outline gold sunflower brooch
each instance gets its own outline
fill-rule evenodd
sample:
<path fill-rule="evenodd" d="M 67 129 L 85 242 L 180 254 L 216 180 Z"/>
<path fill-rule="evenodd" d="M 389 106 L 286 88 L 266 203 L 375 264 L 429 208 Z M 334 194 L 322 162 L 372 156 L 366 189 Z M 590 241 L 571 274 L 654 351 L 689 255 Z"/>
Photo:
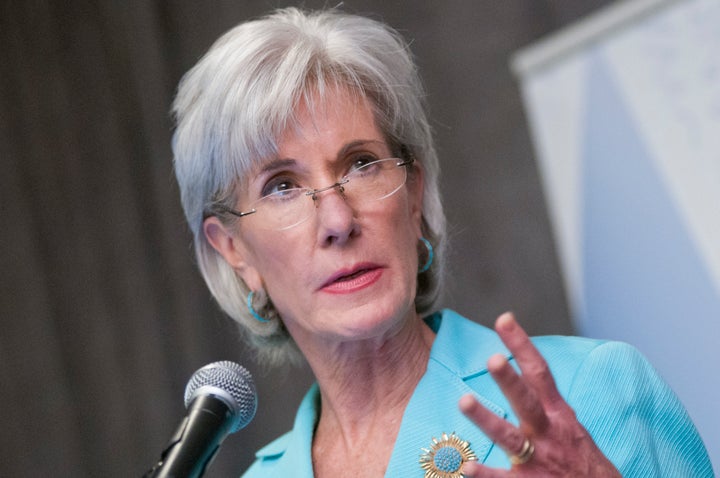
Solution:
<path fill-rule="evenodd" d="M 461 439 L 454 432 L 449 435 L 443 433 L 439 441 L 433 436 L 431 448 L 427 449 L 423 448 L 423 453 L 420 458 L 419 462 L 421 466 L 425 471 L 425 478 L 462 478 L 461 470 L 464 462 L 477 460 L 475 453 L 471 450 L 468 442 Z"/>

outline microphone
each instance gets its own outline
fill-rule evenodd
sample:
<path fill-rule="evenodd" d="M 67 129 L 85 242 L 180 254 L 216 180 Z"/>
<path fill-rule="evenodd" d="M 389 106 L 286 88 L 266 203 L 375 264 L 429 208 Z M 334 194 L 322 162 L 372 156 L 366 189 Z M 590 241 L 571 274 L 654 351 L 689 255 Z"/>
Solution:
<path fill-rule="evenodd" d="M 235 432 L 248 425 L 254 417 L 257 406 L 257 393 L 250 373 L 241 365 L 228 361 L 210 363 L 196 371 L 188 382 L 185 391 L 184 400 L 188 413 L 162 453 L 159 463 L 145 474 L 143 478 L 196 478 L 202 476 L 219 449 L 220 445 L 227 435 Z"/>

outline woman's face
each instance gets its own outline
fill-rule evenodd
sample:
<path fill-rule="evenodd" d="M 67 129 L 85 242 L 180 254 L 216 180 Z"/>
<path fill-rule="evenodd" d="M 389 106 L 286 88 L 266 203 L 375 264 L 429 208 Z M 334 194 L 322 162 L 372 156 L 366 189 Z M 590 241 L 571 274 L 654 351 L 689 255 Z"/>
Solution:
<path fill-rule="evenodd" d="M 418 166 L 404 186 L 392 196 L 376 202 L 351 197 L 349 187 L 347 201 L 336 188 L 318 193 L 314 214 L 306 221 L 290 229 L 279 231 L 268 231 L 253 227 L 253 222 L 239 219 L 236 237 L 236 249 L 242 263 L 237 269 L 252 291 L 265 288 L 289 331 L 301 347 L 314 341 L 343 342 L 386 337 L 415 316 L 414 302 L 418 267 L 417 245 L 421 232 L 422 174 Z M 249 177 L 248 186 L 238 202 L 239 209 L 271 191 L 290 185 L 318 189 L 335 183 L 360 161 L 370 161 L 394 156 L 377 126 L 368 103 L 337 90 L 313 113 L 301 104 L 299 112 L 299 128 L 292 127 L 280 138 L 277 158 L 267 162 Z"/>

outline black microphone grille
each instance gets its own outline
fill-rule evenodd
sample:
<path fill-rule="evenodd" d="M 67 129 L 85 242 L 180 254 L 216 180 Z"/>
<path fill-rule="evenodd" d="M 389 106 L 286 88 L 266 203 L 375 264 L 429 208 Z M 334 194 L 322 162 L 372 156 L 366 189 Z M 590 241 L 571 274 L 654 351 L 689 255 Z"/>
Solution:
<path fill-rule="evenodd" d="M 193 400 L 201 395 L 212 395 L 220 399 L 233 411 L 235 422 L 230 431 L 232 433 L 248 425 L 254 417 L 257 407 L 257 394 L 251 374 L 242 366 L 230 361 L 219 361 L 207 365 L 196 371 L 186 385 L 184 401 L 187 409 Z"/>

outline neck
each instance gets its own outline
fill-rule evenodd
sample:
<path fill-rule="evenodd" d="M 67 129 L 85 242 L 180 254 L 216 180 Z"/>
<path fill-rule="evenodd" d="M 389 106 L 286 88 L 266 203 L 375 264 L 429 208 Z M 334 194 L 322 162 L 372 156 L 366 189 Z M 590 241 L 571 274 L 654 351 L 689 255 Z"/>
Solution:
<path fill-rule="evenodd" d="M 335 408 L 342 417 L 356 415 L 363 417 L 375 410 L 381 410 L 398 403 L 404 406 L 415 387 L 425 371 L 434 334 L 420 319 L 416 318 L 395 335 L 381 341 L 345 344 L 335 348 L 330 355 L 325 354 L 319 364 L 312 366 L 322 392 L 323 410 Z"/>
<path fill-rule="evenodd" d="M 317 352 L 306 354 L 321 389 L 322 408 L 314 440 L 314 449 L 318 456 L 344 456 L 350 460 L 354 450 L 368 450 L 376 447 L 385 452 L 389 459 L 405 408 L 417 384 L 425 372 L 434 334 L 419 317 L 414 316 L 396 333 L 389 337 L 379 340 L 337 344 L 330 347 L 313 349 Z"/>

